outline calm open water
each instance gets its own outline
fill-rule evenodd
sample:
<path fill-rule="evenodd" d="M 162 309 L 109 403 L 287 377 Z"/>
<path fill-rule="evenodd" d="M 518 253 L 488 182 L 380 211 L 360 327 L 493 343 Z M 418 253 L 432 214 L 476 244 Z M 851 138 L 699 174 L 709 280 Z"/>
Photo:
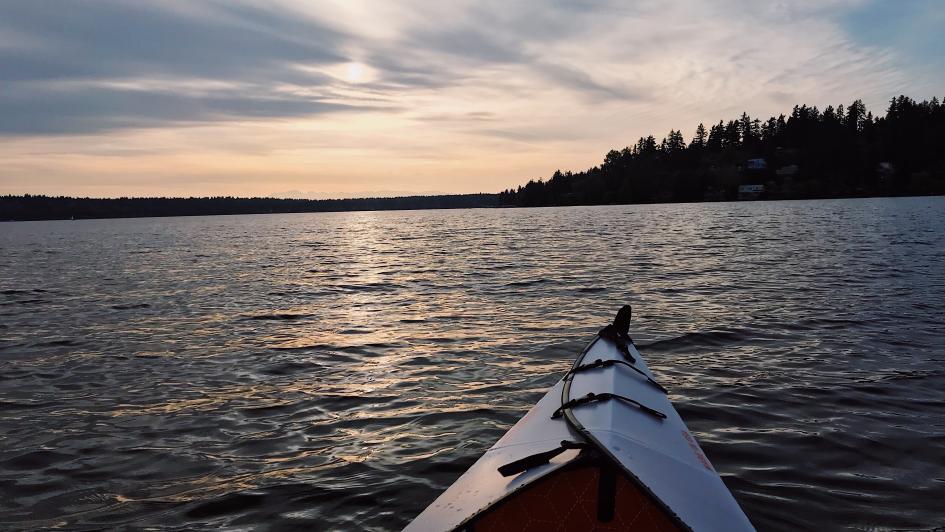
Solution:
<path fill-rule="evenodd" d="M 762 530 L 927 529 L 945 524 L 945 198 L 695 204 L 533 209 L 381 212 L 13 223 L 0 224 L 0 529 L 125 527 L 344 530 L 397 530 L 428 504 L 540 398 L 624 301 L 635 304 L 633 336 L 679 410 L 753 522 Z"/>

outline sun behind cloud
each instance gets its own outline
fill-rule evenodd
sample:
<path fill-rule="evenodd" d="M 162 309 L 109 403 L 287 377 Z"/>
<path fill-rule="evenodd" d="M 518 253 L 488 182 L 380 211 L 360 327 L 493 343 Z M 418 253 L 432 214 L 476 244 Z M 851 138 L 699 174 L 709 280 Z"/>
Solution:
<path fill-rule="evenodd" d="M 353 61 L 327 67 L 323 70 L 334 78 L 349 84 L 356 84 L 372 82 L 377 80 L 380 76 L 377 70 L 361 62 Z"/>

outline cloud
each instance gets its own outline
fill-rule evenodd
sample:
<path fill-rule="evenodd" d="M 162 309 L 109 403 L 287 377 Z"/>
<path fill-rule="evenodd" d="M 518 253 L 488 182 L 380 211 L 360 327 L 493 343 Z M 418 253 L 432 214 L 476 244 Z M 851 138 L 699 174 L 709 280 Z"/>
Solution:
<path fill-rule="evenodd" d="M 550 83 L 572 89 L 585 94 L 599 102 L 601 98 L 623 101 L 637 100 L 645 98 L 644 93 L 641 89 L 634 89 L 616 84 L 605 84 L 594 79 L 588 73 L 568 65 L 539 62 L 536 62 L 535 69 L 547 78 Z"/>
<path fill-rule="evenodd" d="M 276 77 L 299 75 L 289 66 L 293 63 L 327 63 L 344 61 L 343 46 L 347 36 L 314 20 L 298 16 L 286 9 L 266 9 L 233 2 L 167 2 L 157 3 L 115 0 L 76 0 L 68 2 L 35 0 L 28 2 L 8 2 L 1 8 L 0 32 L 14 31 L 41 40 L 41 46 L 26 48 L 0 48 L 0 81 L 77 78 L 108 78 L 169 75 L 219 79 Z"/>
<path fill-rule="evenodd" d="M 151 3 L 113 0 L 57 2 L 38 0 L 3 4 L 0 16 L 0 55 L 0 81 L 6 86 L 0 93 L 0 134 L 61 134 L 94 133 L 117 128 L 152 127 L 170 123 L 311 115 L 357 107 L 328 102 L 330 90 L 316 96 L 302 97 L 277 90 L 282 85 L 289 84 L 307 88 L 327 88 L 330 78 L 316 71 L 300 69 L 298 65 L 324 65 L 346 61 L 343 50 L 347 35 L 285 9 L 265 9 L 237 3 Z M 180 89 L 187 85 L 216 85 L 205 90 Z"/>
<path fill-rule="evenodd" d="M 732 1 L 715 4 L 639 2 L 632 4 L 602 0 L 572 0 L 507 2 L 458 0 L 443 7 L 407 0 L 394 11 L 371 2 L 378 9 L 347 13 L 337 6 L 316 10 L 303 4 L 224 1 L 148 3 L 127 0 L 55 2 L 39 0 L 0 7 L 0 79 L 10 88 L 0 93 L 0 111 L 7 117 L 0 134 L 87 134 L 123 128 L 157 127 L 185 123 L 314 116 L 329 112 L 356 112 L 372 107 L 395 109 L 420 105 L 435 90 L 499 95 L 508 102 L 552 98 L 581 105 L 660 103 L 659 94 L 692 92 L 694 104 L 727 98 L 739 102 L 752 97 L 746 86 L 732 90 L 730 81 L 750 79 L 756 89 L 769 90 L 772 101 L 784 102 L 784 94 L 803 96 L 804 77 L 817 77 L 817 82 L 842 92 L 844 80 L 832 72 L 868 75 L 880 62 L 848 45 L 822 20 L 824 12 L 850 6 L 850 2 L 772 4 Z M 329 73 L 333 66 L 357 61 L 365 63 L 377 75 L 355 90 Z M 372 13 L 386 22 L 385 31 L 365 31 Z M 223 89 L 192 90 L 201 83 L 223 85 Z M 542 135 L 521 133 L 514 138 L 530 138 Z M 797 45 L 801 38 L 811 40 L 810 46 Z M 791 34 L 802 26 L 805 35 Z"/>
<path fill-rule="evenodd" d="M 308 116 L 323 113 L 355 110 L 359 107 L 288 95 L 276 96 L 264 90 L 254 91 L 245 89 L 224 91 L 214 90 L 202 93 L 173 91 L 104 88 L 99 86 L 68 90 L 59 90 L 52 88 L 39 89 L 25 85 L 12 85 L 0 95 L 0 135 L 93 134 L 113 129 L 176 126 L 215 121 Z"/>
<path fill-rule="evenodd" d="M 579 170 L 596 164 L 608 149 L 633 143 L 637 137 L 730 118 L 744 111 L 762 117 L 789 111 L 792 104 L 834 105 L 862 98 L 876 112 L 896 93 L 930 98 L 945 78 L 942 36 L 932 30 L 942 17 L 937 2 L 927 0 L 889 5 L 875 0 L 712 1 L 600 0 L 453 0 L 449 2 L 360 0 L 170 0 L 158 3 L 133 0 L 0 2 L 0 136 L 0 192 L 23 192 L 26 185 L 64 192 L 79 186 L 120 193 L 147 179 L 149 194 L 269 193 L 274 190 L 302 190 L 334 195 L 366 190 L 440 190 L 451 192 L 498 190 L 561 168 Z"/>

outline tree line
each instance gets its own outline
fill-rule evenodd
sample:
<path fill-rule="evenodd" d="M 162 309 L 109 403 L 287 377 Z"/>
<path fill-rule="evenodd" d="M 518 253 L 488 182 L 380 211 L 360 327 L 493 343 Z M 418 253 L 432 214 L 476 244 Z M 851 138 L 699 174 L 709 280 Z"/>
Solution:
<path fill-rule="evenodd" d="M 788 117 L 783 114 L 763 120 L 742 113 L 741 117 L 708 126 L 699 123 L 688 144 L 680 130 L 671 130 L 660 142 L 652 135 L 640 138 L 634 145 L 608 152 L 601 164 L 577 173 L 557 171 L 547 179 L 530 180 L 526 185 L 500 192 L 500 203 L 510 206 L 534 206 L 702 201 L 738 199 L 740 185 L 760 185 L 760 198 L 780 199 L 945 194 L 945 103 L 936 99 L 918 102 L 906 96 L 893 97 L 884 116 L 874 116 L 859 99 L 845 107 L 796 105 Z"/>
<path fill-rule="evenodd" d="M 389 210 L 470 208 L 498 206 L 498 196 L 494 194 L 478 194 L 345 199 L 308 200 L 300 199 L 215 197 L 179 198 L 167 197 L 123 198 L 77 198 L 61 196 L 27 195 L 17 196 L 0 196 L 0 221 L 24 220 L 146 217 L 243 214 Z"/>

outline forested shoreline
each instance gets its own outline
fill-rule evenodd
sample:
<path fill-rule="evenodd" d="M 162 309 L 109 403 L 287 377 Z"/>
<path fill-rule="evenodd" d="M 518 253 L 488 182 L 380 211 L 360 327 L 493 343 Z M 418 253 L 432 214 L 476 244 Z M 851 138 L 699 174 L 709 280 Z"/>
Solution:
<path fill-rule="evenodd" d="M 795 106 L 789 116 L 783 114 L 763 121 L 743 113 L 741 117 L 709 126 L 700 123 L 688 144 L 680 130 L 672 130 L 659 142 L 654 136 L 641 137 L 634 145 L 607 153 L 602 164 L 578 173 L 556 171 L 553 175 L 500 193 L 502 205 L 531 206 L 707 201 L 740 199 L 740 193 L 753 199 L 790 199 L 945 194 L 945 103 L 936 99 L 918 102 L 904 95 L 892 99 L 884 116 L 875 117 L 859 99 L 846 106 L 829 106 L 822 110 L 804 105 Z"/>
<path fill-rule="evenodd" d="M 79 198 L 36 195 L 0 196 L 0 221 L 19 220 L 66 219 L 345 211 L 511 207 L 714 201 L 745 199 L 798 199 L 945 194 L 945 103 L 936 99 L 919 102 L 903 95 L 892 99 L 884 115 L 876 117 L 859 101 L 822 110 L 804 105 L 795 106 L 790 115 L 781 114 L 763 121 L 743 113 L 741 117 L 711 125 L 698 124 L 689 143 L 680 130 L 672 130 L 660 142 L 653 136 L 642 137 L 632 146 L 608 152 L 602 164 L 577 173 L 556 171 L 552 176 L 495 194 L 477 194 L 316 200 L 298 199 L 218 197 L 186 198 Z"/>
<path fill-rule="evenodd" d="M 386 210 L 437 209 L 493 207 L 499 206 L 497 194 L 466 194 L 459 195 L 419 196 L 384 198 L 331 199 L 318 200 L 266 198 L 209 197 L 176 198 L 168 197 L 138 198 L 91 198 L 55 197 L 39 195 L 0 196 L 0 221 L 66 219 L 153 217 L 251 214 L 323 212 Z"/>

